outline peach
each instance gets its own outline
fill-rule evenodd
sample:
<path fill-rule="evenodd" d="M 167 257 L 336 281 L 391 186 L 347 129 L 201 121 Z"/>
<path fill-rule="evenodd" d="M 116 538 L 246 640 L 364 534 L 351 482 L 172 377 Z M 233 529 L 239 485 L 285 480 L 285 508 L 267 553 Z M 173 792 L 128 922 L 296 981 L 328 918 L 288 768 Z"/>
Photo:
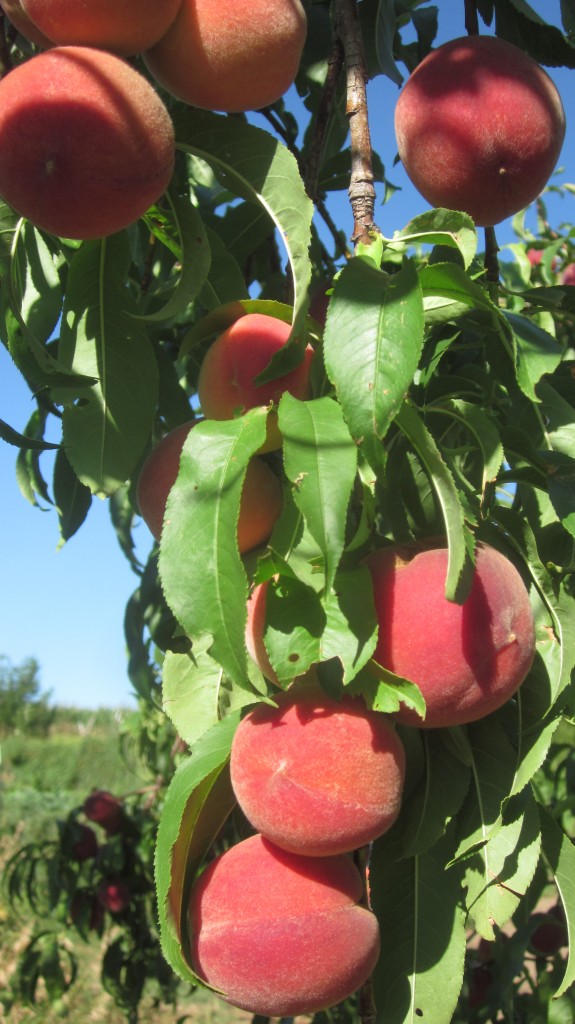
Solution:
<path fill-rule="evenodd" d="M 134 222 L 161 196 L 170 180 L 175 158 L 174 129 L 166 108 L 148 81 L 119 57 L 100 50 L 86 47 L 57 47 L 37 55 L 14 69 L 0 82 L 0 194 L 9 205 L 40 228 L 59 236 L 83 239 L 98 238 L 116 232 Z"/>
<path fill-rule="evenodd" d="M 142 516 L 156 540 L 160 540 L 168 495 L 177 478 L 182 449 L 189 432 L 197 421 L 191 421 L 183 424 L 168 433 L 152 450 L 145 461 L 137 481 L 137 503 Z M 267 540 L 280 513 L 282 505 L 281 485 L 277 477 L 264 461 L 256 457 L 248 463 L 241 499 L 238 526 L 238 545 L 240 553 L 245 553 L 262 544 Z"/>
<path fill-rule="evenodd" d="M 0 0 L 0 10 L 3 10 L 16 30 L 27 39 L 43 49 L 52 46 L 52 41 L 45 36 L 37 27 L 30 18 L 24 9 L 21 0 Z"/>
<path fill-rule="evenodd" d="M 234 112 L 258 109 L 273 103 L 283 95 L 295 79 L 306 34 L 306 16 L 300 0 L 225 0 L 183 0 L 175 21 L 160 41 L 144 55 L 147 66 L 159 83 L 173 95 L 191 105 L 211 110 Z"/>
<path fill-rule="evenodd" d="M 499 708 L 517 691 L 530 669 L 535 653 L 534 621 L 527 589 L 518 570 L 503 554 L 484 544 L 479 544 L 476 553 L 476 568 L 470 593 L 462 606 L 445 599 L 448 552 L 446 547 L 390 547 L 373 552 L 366 560 L 372 576 L 379 633 L 374 658 L 380 665 L 418 685 L 426 701 L 427 711 L 424 722 L 413 710 L 404 707 L 394 716 L 400 723 L 428 728 L 459 725 L 480 719 Z"/>
<path fill-rule="evenodd" d="M 416 68 L 404 86 L 396 106 L 395 123 L 399 154 L 409 177 L 422 196 L 433 206 L 465 211 L 480 226 L 494 225 L 531 203 L 545 186 L 558 160 L 565 133 L 565 116 L 559 93 L 547 73 L 529 56 L 514 45 L 496 37 L 478 35 L 451 40 L 430 53 Z"/>
<path fill-rule="evenodd" d="M 569 264 L 562 272 L 560 278 L 560 283 L 563 285 L 568 285 L 572 286 L 575 285 L 575 264 Z"/>
<path fill-rule="evenodd" d="M 350 996 L 370 976 L 379 954 L 379 932 L 377 920 L 371 911 L 358 905 L 363 889 L 361 876 L 349 855 L 320 858 L 308 858 L 282 851 L 257 834 L 229 849 L 210 864 L 193 887 L 190 900 L 191 963 L 198 976 L 222 991 L 228 1003 L 258 1015 L 280 1017 L 311 1013 L 330 1006 Z"/>
<path fill-rule="evenodd" d="M 198 395 L 205 418 L 224 420 L 258 406 L 276 405 L 285 391 L 302 400 L 311 398 L 309 377 L 313 350 L 308 344 L 303 360 L 294 370 L 266 384 L 255 385 L 254 380 L 268 365 L 272 357 L 287 341 L 291 328 L 289 324 L 268 315 L 254 313 L 243 316 L 223 332 L 209 348 L 202 362 L 198 382 Z M 261 451 L 269 451 L 281 447 L 281 436 L 277 423 L 277 414 L 273 411 L 268 415 L 266 441 Z"/>
<path fill-rule="evenodd" d="M 88 3 L 80 3 L 76 0 L 22 0 L 22 5 L 28 17 L 47 38 L 57 45 L 82 45 L 102 48 L 124 56 L 134 55 L 154 45 L 167 31 L 176 17 L 181 0 L 125 0 L 92 0 Z"/>
<path fill-rule="evenodd" d="M 242 720 L 235 733 L 231 751 L 231 781 L 239 806 L 256 830 L 282 849 L 307 856 L 326 856 L 350 852 L 372 841 L 389 829 L 399 814 L 405 773 L 405 756 L 402 744 L 390 720 L 380 713 L 368 710 L 362 700 L 346 697 L 338 702 L 326 696 L 303 692 L 296 696 L 280 698 L 277 707 L 260 704 Z"/>

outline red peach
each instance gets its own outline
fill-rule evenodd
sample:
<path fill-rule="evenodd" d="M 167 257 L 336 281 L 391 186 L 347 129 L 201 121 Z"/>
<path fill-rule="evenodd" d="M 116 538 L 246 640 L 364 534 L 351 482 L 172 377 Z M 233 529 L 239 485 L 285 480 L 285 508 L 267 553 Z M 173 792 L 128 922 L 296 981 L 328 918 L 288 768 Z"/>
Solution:
<path fill-rule="evenodd" d="M 229 1003 L 259 1015 L 280 1017 L 311 1013 L 333 1005 L 351 995 L 368 978 L 379 956 L 379 932 L 377 920 L 370 910 L 358 905 L 363 890 L 361 876 L 349 855 L 320 858 L 309 858 L 282 851 L 257 834 L 233 847 L 213 861 L 193 887 L 190 900 L 191 961 L 198 976 L 223 992 Z"/>
<path fill-rule="evenodd" d="M 103 827 L 108 835 L 114 835 L 121 831 L 124 823 L 124 813 L 121 801 L 108 791 L 94 790 L 86 799 L 83 806 L 83 811 L 87 818 Z"/>
<path fill-rule="evenodd" d="M 137 484 L 137 501 L 140 512 L 156 540 L 160 540 L 168 495 L 177 478 L 181 453 L 185 441 L 196 420 L 181 425 L 169 433 L 154 447 L 143 465 Z M 262 459 L 255 457 L 248 464 L 241 497 L 238 525 L 238 549 L 243 554 L 264 543 L 269 537 L 282 508 L 281 486 L 277 477 Z"/>
<path fill-rule="evenodd" d="M 174 129 L 166 108 L 148 81 L 119 57 L 101 50 L 72 46 L 49 49 L 15 68 L 0 82 L 0 194 L 6 202 L 38 227 L 59 236 L 83 239 L 99 238 L 118 231 L 133 223 L 161 196 L 170 181 L 175 157 Z"/>
<path fill-rule="evenodd" d="M 560 279 L 560 283 L 564 285 L 568 285 L 575 286 L 575 264 L 570 264 L 562 271 Z"/>
<path fill-rule="evenodd" d="M 169 29 L 176 16 L 181 0 L 129 0 L 93 0 L 88 4 L 81 4 L 74 0 L 22 0 L 23 8 L 30 19 L 47 38 L 57 45 L 81 45 L 101 48 L 125 56 L 135 55 L 154 45 Z"/>
<path fill-rule="evenodd" d="M 70 915 L 72 922 L 82 935 L 90 930 L 100 932 L 104 922 L 104 909 L 102 905 L 94 895 L 84 890 L 77 890 L 73 897 L 70 906 Z"/>
<path fill-rule="evenodd" d="M 532 266 L 536 266 L 540 264 L 542 259 L 543 254 L 543 250 L 531 248 L 527 250 L 526 254 L 529 261 Z"/>
<path fill-rule="evenodd" d="M 413 710 L 403 707 L 394 717 L 403 724 L 430 728 L 463 724 L 480 719 L 503 705 L 517 690 L 530 669 L 535 651 L 534 621 L 527 590 L 519 572 L 507 558 L 494 548 L 479 543 L 476 554 L 476 569 L 470 593 L 462 606 L 444 598 L 448 553 L 447 548 L 389 547 L 372 553 L 366 560 L 372 576 L 379 633 L 374 658 L 380 665 L 418 685 L 426 701 L 427 713 L 423 722 Z"/>
<path fill-rule="evenodd" d="M 291 328 L 289 324 L 268 315 L 254 313 L 243 316 L 223 332 L 210 347 L 201 365 L 198 383 L 198 394 L 204 417 L 219 420 L 231 419 L 238 411 L 242 413 L 258 406 L 276 405 L 286 390 L 295 397 L 304 400 L 311 397 L 309 378 L 313 349 L 308 344 L 303 360 L 296 368 L 285 375 L 266 384 L 257 385 L 253 382 L 268 365 L 273 355 L 283 347 L 289 336 Z M 266 441 L 261 451 L 269 451 L 281 447 L 281 436 L 277 424 L 277 414 L 272 411 L 268 416 Z"/>
<path fill-rule="evenodd" d="M 144 55 L 149 69 L 159 83 L 176 97 L 191 105 L 211 110 L 235 112 L 257 109 L 270 105 L 280 98 L 295 80 L 306 35 L 306 16 L 300 0 L 225 0 L 183 0 L 175 21 L 160 41 Z"/>
<path fill-rule="evenodd" d="M 131 893 L 129 888 L 126 883 L 118 879 L 106 879 L 101 882 L 97 889 L 96 894 L 99 901 L 102 906 L 111 913 L 118 914 L 124 911 L 129 906 L 131 898 Z"/>
<path fill-rule="evenodd" d="M 304 693 L 279 699 L 277 707 L 260 704 L 242 720 L 234 736 L 230 762 L 232 786 L 241 809 L 255 829 L 276 845 L 291 852 L 314 857 L 350 852 L 374 840 L 390 828 L 399 814 L 405 773 L 405 756 L 402 744 L 390 720 L 380 713 L 367 710 L 362 700 L 345 697 L 339 702 L 322 695 Z"/>
<path fill-rule="evenodd" d="M 553 171 L 560 153 L 565 133 L 565 117 L 560 97 L 550 77 L 532 58 L 514 45 L 496 37 L 476 35 L 451 40 L 430 53 L 416 68 L 404 86 L 396 107 L 395 122 L 399 154 L 409 177 L 423 197 L 433 206 L 465 211 L 478 226 L 494 225 L 525 207 L 539 195 Z"/>

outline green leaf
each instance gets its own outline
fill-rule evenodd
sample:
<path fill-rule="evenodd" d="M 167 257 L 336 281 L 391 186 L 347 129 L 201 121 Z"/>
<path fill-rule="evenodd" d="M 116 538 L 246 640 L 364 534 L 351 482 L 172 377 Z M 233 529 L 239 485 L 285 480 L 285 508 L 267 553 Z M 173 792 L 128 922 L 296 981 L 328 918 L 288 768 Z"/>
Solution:
<path fill-rule="evenodd" d="M 177 147 L 200 157 L 209 164 L 219 181 L 234 194 L 249 202 L 260 204 L 267 212 L 278 230 L 287 253 L 294 281 L 294 326 L 299 327 L 305 315 L 308 285 L 311 278 L 311 268 L 308 252 L 313 206 L 306 194 L 295 159 L 288 149 L 269 134 L 238 118 L 226 117 L 182 106 L 174 116 Z"/>
<path fill-rule="evenodd" d="M 424 699 L 418 686 L 411 681 L 398 676 L 371 660 L 356 676 L 350 688 L 352 692 L 362 693 L 369 707 L 380 712 L 391 714 L 399 710 L 402 704 L 416 711 L 421 718 L 425 718 L 426 707 Z"/>
<path fill-rule="evenodd" d="M 427 244 L 447 246 L 457 248 L 461 255 L 465 269 L 470 266 L 476 254 L 477 246 L 477 233 L 473 220 L 466 214 L 459 212 L 443 209 L 433 209 L 417 216 L 410 221 L 402 230 L 395 233 L 392 240 L 388 242 L 388 247 L 395 248 L 394 242 L 401 242 L 403 246 L 410 244 Z"/>
<path fill-rule="evenodd" d="M 266 628 L 264 634 L 264 643 L 272 665 L 282 686 L 288 686 L 295 677 L 303 674 L 320 659 L 321 641 L 325 625 L 325 614 L 318 596 L 313 589 L 294 578 L 283 576 L 276 580 L 271 580 L 267 591 L 266 602 Z"/>
<path fill-rule="evenodd" d="M 497 308 L 490 300 L 482 287 L 473 281 L 462 268 L 453 263 L 439 263 L 423 267 L 419 274 L 426 309 L 428 300 L 438 297 L 445 299 L 462 307 L 472 307 L 478 310 L 482 310 L 493 315 L 494 321 L 500 316 Z"/>
<path fill-rule="evenodd" d="M 227 303 L 237 300 L 248 298 L 248 293 L 243 275 L 239 265 L 215 231 L 207 228 L 207 236 L 212 256 L 212 261 L 207 280 L 200 291 L 200 300 L 208 310 L 213 310 Z"/>
<path fill-rule="evenodd" d="M 62 288 L 54 257 L 40 232 L 29 222 L 25 222 L 19 233 L 11 267 L 11 284 L 13 297 L 16 303 L 15 310 L 34 337 L 43 342 L 50 338 L 59 320 L 62 303 Z"/>
<path fill-rule="evenodd" d="M 194 744 L 225 715 L 255 701 L 254 694 L 240 688 L 231 688 L 219 665 L 208 654 L 212 638 L 208 636 L 194 643 L 189 651 L 184 653 L 167 651 L 162 667 L 163 697 L 163 708 L 183 740 L 190 746 Z"/>
<path fill-rule="evenodd" d="M 176 235 L 181 270 L 173 292 L 163 307 L 155 312 L 144 316 L 136 316 L 136 319 L 146 323 L 155 323 L 169 320 L 184 312 L 197 296 L 208 276 L 211 263 L 211 254 L 207 234 L 201 216 L 189 199 L 173 196 L 168 191 L 167 198 L 170 206 L 171 222 L 163 225 L 163 230 Z"/>
<path fill-rule="evenodd" d="M 524 394 L 533 402 L 540 401 L 535 389 L 537 384 L 545 374 L 551 374 L 558 367 L 563 355 L 562 346 L 546 331 L 527 318 L 504 310 L 503 315 L 511 329 L 514 343 L 517 381 Z"/>
<path fill-rule="evenodd" d="M 416 370 L 423 343 L 423 311 L 418 276 L 412 263 L 406 260 L 402 270 L 392 276 L 380 271 L 368 260 L 356 257 L 348 263 L 335 281 L 333 297 L 330 302 L 324 335 L 324 356 L 327 373 L 335 388 L 351 434 L 357 442 L 362 442 L 369 460 L 377 465 L 382 439 L 398 411 Z"/>
<path fill-rule="evenodd" d="M 420 1019 L 428 1024 L 447 1024 L 452 1018 L 462 984 L 465 952 L 464 916 L 460 907 L 461 892 L 458 870 L 444 868 L 450 856 L 450 841 L 442 840 L 425 853 L 402 860 L 392 832 L 373 844 L 369 875 L 372 906 L 380 922 L 381 938 L 381 954 L 373 976 L 373 986 L 376 1003 L 376 1024 L 413 1024 Z"/>
<path fill-rule="evenodd" d="M 190 757 L 178 766 L 165 796 L 157 837 L 155 856 L 155 875 L 162 949 L 166 959 L 174 971 L 186 981 L 194 983 L 196 979 L 185 954 L 190 942 L 187 933 L 187 909 L 190 890 L 199 866 L 235 804 L 227 766 L 232 741 L 239 719 L 238 715 L 221 720 L 194 747 Z"/>
<path fill-rule="evenodd" d="M 137 308 L 124 284 L 129 256 L 127 235 L 123 232 L 100 241 L 83 243 L 71 262 L 62 318 L 60 357 L 70 370 L 96 378 L 98 383 L 79 392 L 79 397 L 69 405 L 66 393 L 62 393 L 59 400 L 64 403 L 63 432 L 68 458 L 79 479 L 98 496 L 108 496 L 130 477 L 141 455 L 152 428 L 158 393 L 158 372 L 153 350 L 144 328 L 132 318 Z"/>
<path fill-rule="evenodd" d="M 332 399 L 327 397 L 305 402 L 299 401 L 286 392 L 280 401 L 278 411 L 278 421 L 283 440 L 285 471 L 293 486 L 294 500 L 303 516 L 310 534 L 323 557 L 327 591 L 333 586 L 336 571 L 344 549 L 347 511 L 357 472 L 357 449 L 344 421 L 341 407 Z"/>
<path fill-rule="evenodd" d="M 502 821 L 501 812 L 503 803 L 512 791 L 517 761 L 517 755 L 504 730 L 499 715 L 495 713 L 467 726 L 470 745 L 472 778 L 468 795 L 457 819 L 457 844 L 455 859 L 466 857 L 473 849 L 483 846 L 487 841 L 501 826 Z"/>
<path fill-rule="evenodd" d="M 448 824 L 458 813 L 468 788 L 470 779 L 470 769 L 455 756 L 447 742 L 442 729 L 421 730 L 423 746 L 425 754 L 425 769 L 417 787 L 403 807 L 399 821 L 402 838 L 402 857 L 409 857 L 426 852 L 442 837 Z"/>
<path fill-rule="evenodd" d="M 159 569 L 167 602 L 189 638 L 203 642 L 206 634 L 213 638 L 209 653 L 237 684 L 247 686 L 247 664 L 244 637 L 246 619 L 247 581 L 238 550 L 237 531 L 241 493 L 248 461 L 264 442 L 267 410 L 258 408 L 237 419 L 229 421 L 201 421 L 190 431 L 183 448 L 177 480 L 169 495 L 161 540 Z"/>
<path fill-rule="evenodd" d="M 54 502 L 58 510 L 61 543 L 63 544 L 75 534 L 85 520 L 91 505 L 92 497 L 90 490 L 81 483 L 70 464 L 64 449 L 60 449 L 57 453 L 54 466 L 53 485 Z"/>
<path fill-rule="evenodd" d="M 451 473 L 446 466 L 431 434 L 427 430 L 413 405 L 405 401 L 396 417 L 396 423 L 411 443 L 429 476 L 442 511 L 448 546 L 448 566 L 445 593 L 447 599 L 463 603 L 467 597 L 472 581 L 472 562 L 468 546 L 471 536 L 466 534 L 463 512 Z"/>
<path fill-rule="evenodd" d="M 393 47 L 397 26 L 397 17 L 394 0 L 380 0 L 377 12 L 375 29 L 376 35 L 376 51 L 380 70 L 399 87 L 403 82 L 403 77 L 393 57 Z"/>
<path fill-rule="evenodd" d="M 557 823 L 546 808 L 539 806 L 543 856 L 552 874 L 563 904 L 567 923 L 569 939 L 569 957 L 561 982 L 553 997 L 558 999 L 575 981 L 575 944 L 573 940 L 575 933 L 575 848 L 572 841 L 564 834 Z"/>
<path fill-rule="evenodd" d="M 466 905 L 476 929 L 483 938 L 493 940 L 496 936 L 495 928 L 502 928 L 511 918 L 532 881 L 539 860 L 541 845 L 539 818 L 536 804 L 528 787 L 519 795 L 512 798 L 506 806 L 502 825 L 466 863 L 465 881 L 467 888 Z"/>
<path fill-rule="evenodd" d="M 16 447 L 28 450 L 44 451 L 47 450 L 57 450 L 61 446 L 33 437 L 28 437 L 20 433 L 4 421 L 0 419 L 0 438 L 6 442 Z"/>
<path fill-rule="evenodd" d="M 474 435 L 481 451 L 484 465 L 482 479 L 482 495 L 489 484 L 495 481 L 503 463 L 504 457 L 504 450 L 497 428 L 489 414 L 473 403 L 458 399 L 452 399 L 440 406 L 434 405 L 432 411 L 447 414 L 451 414 L 457 419 Z"/>
<path fill-rule="evenodd" d="M 377 619 L 374 606 L 370 574 L 366 566 L 360 566 L 355 569 L 347 571 L 340 571 L 336 574 L 333 587 L 323 595 L 322 603 L 326 619 L 320 645 L 320 661 L 327 661 L 334 658 L 340 660 L 343 670 L 343 682 L 346 686 L 367 663 L 373 654 L 377 641 Z"/>

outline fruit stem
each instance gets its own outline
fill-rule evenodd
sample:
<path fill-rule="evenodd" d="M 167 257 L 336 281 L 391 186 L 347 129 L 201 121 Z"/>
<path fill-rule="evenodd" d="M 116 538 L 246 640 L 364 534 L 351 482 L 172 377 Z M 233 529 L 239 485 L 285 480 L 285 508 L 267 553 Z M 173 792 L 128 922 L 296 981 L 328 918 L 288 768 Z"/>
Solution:
<path fill-rule="evenodd" d="M 485 275 L 491 300 L 497 305 L 499 300 L 499 266 L 498 257 L 499 247 L 497 241 L 494 227 L 485 227 L 485 256 L 484 261 Z"/>
<path fill-rule="evenodd" d="M 369 244 L 373 239 L 373 232 L 378 230 L 374 222 L 375 193 L 371 142 L 368 118 L 366 90 L 367 73 L 356 0 L 333 0 L 335 35 L 342 43 L 346 71 L 347 93 L 346 112 L 349 120 L 351 143 L 351 174 L 348 192 L 354 219 L 354 229 L 351 238 L 354 244 L 362 243 Z"/>

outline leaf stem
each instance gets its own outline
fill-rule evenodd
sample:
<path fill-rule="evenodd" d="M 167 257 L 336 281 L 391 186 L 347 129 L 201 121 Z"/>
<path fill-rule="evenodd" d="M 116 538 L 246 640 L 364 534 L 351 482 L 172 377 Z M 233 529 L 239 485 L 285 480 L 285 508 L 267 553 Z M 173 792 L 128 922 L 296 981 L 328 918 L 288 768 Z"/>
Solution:
<path fill-rule="evenodd" d="M 351 174 L 348 192 L 354 219 L 352 242 L 370 244 L 373 232 L 378 230 L 374 222 L 375 193 L 371 141 L 369 126 L 366 91 L 367 73 L 356 0 L 333 0 L 334 6 L 335 35 L 342 43 L 346 72 L 347 94 L 346 112 L 349 120 L 351 143 Z"/>

